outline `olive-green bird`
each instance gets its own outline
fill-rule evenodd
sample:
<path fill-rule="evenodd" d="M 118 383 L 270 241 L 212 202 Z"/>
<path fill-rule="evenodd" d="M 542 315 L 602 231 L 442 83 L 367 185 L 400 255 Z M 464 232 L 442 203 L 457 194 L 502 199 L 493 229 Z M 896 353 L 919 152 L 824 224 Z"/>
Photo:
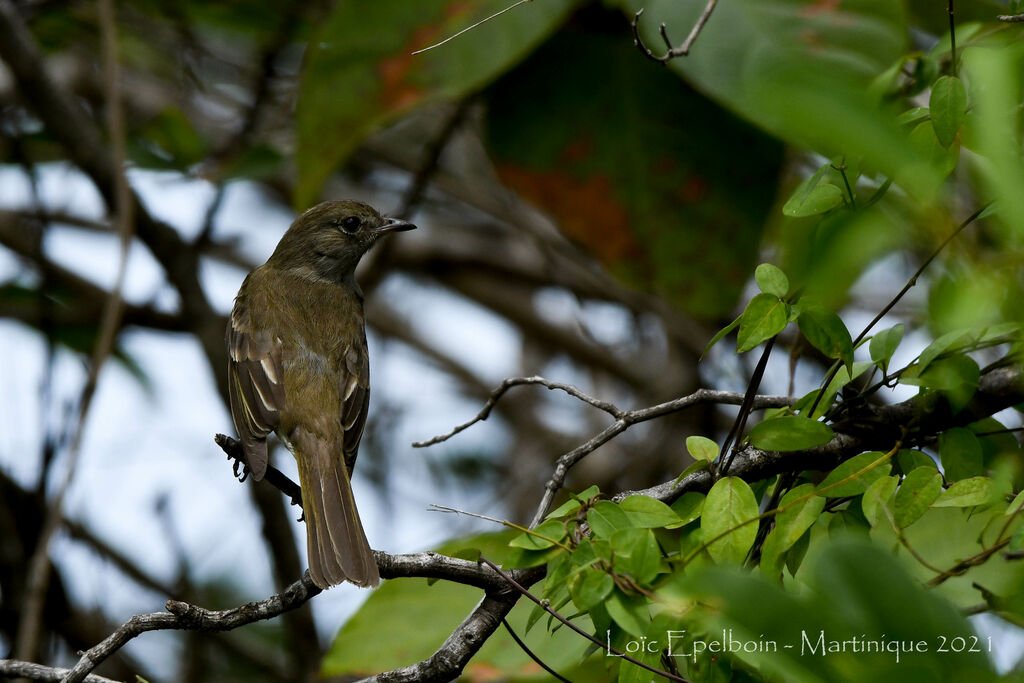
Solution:
<path fill-rule="evenodd" d="M 327 201 L 307 210 L 292 224 L 267 262 L 248 274 L 237 295 L 226 332 L 231 412 L 254 480 L 263 478 L 268 464 L 267 437 L 274 430 L 297 458 L 307 532 L 309 569 L 315 585 L 325 588 L 347 581 L 364 587 L 379 584 L 378 570 L 355 505 L 350 480 L 366 418 L 370 387 L 362 292 L 355 280 L 355 269 L 362 255 L 387 233 L 415 229 L 413 224 L 382 216 L 370 206 L 356 201 Z"/>

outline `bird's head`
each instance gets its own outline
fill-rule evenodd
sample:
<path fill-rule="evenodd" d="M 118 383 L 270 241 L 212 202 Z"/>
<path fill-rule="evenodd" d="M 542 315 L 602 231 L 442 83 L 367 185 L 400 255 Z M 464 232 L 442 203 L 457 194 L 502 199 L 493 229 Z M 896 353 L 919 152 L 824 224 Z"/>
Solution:
<path fill-rule="evenodd" d="M 321 203 L 307 210 L 296 219 L 285 234 L 268 262 L 278 268 L 298 271 L 310 276 L 337 281 L 343 281 L 351 278 L 360 259 L 380 238 L 390 233 L 415 229 L 415 225 L 398 219 L 385 217 L 364 202 L 336 200 Z"/>

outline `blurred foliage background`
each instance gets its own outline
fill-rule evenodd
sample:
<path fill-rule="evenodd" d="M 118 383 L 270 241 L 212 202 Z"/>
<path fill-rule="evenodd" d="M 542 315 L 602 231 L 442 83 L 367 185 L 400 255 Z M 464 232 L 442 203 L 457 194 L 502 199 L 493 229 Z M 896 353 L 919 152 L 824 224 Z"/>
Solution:
<path fill-rule="evenodd" d="M 1020 320 L 1024 174 L 1020 153 L 1021 29 L 995 18 L 1017 8 L 985 0 L 956 1 L 957 59 L 953 60 L 946 4 L 919 0 L 721 0 L 690 55 L 660 66 L 634 47 L 630 22 L 640 8 L 639 35 L 660 55 L 659 23 L 677 40 L 689 32 L 705 3 L 675 0 L 534 0 L 422 54 L 412 55 L 505 7 L 507 0 L 190 1 L 125 0 L 116 4 L 116 32 L 127 159 L 138 196 L 134 242 L 154 258 L 162 274 L 148 297 L 129 297 L 122 327 L 188 336 L 198 341 L 208 366 L 193 369 L 224 392 L 223 318 L 235 290 L 209 273 L 230 273 L 234 283 L 257 262 L 250 242 L 278 238 L 292 213 L 325 198 L 357 197 L 422 226 L 374 251 L 361 274 L 371 332 L 381 353 L 408 353 L 446 377 L 445 391 L 481 403 L 501 378 L 478 359 L 511 347 L 510 374 L 546 374 L 626 407 L 650 405 L 709 386 L 742 390 L 754 362 L 717 347 L 701 365 L 697 359 L 714 332 L 736 317 L 759 259 L 779 263 L 799 289 L 857 324 L 876 314 L 915 267 L 971 212 L 995 199 L 992 211 L 964 234 L 889 317 L 905 322 L 918 349 L 946 331 Z M 1 1 L 0 152 L 8 178 L 21 173 L 32 188 L 27 199 L 1 188 L 0 242 L 11 258 L 0 293 L 0 315 L 31 329 L 49 356 L 89 354 L 108 292 L 47 239 L 58 230 L 106 235 L 104 258 L 117 262 L 115 229 L 103 212 L 78 205 L 72 192 L 51 201 L 38 188 L 48 169 L 77 167 L 109 203 L 115 192 L 99 23 L 95 3 L 73 0 Z M 603 419 L 544 391 L 510 393 L 496 413 L 508 429 L 483 447 L 437 447 L 428 460 L 435 480 L 491 499 L 500 517 L 528 521 L 555 458 L 605 425 Z M 123 653 L 105 669 L 110 676 L 143 675 L 149 680 L 305 679 L 326 649 L 308 607 L 265 629 L 253 627 L 222 637 L 184 636 L 175 641 L 177 672 Z M 37 451 L 4 455 L 38 463 L 34 482 L 0 469 L 0 644 L 13 650 L 28 567 L 67 444 L 69 414 L 45 390 L 38 396 L 5 396 L 5 401 L 41 401 L 50 420 Z M 681 444 L 688 434 L 723 435 L 733 412 L 697 408 L 632 430 L 579 464 L 568 485 L 615 492 L 671 480 L 692 461 Z M 39 660 L 56 660 L 98 642 L 123 615 L 77 601 L 62 588 L 68 566 L 57 564 L 48 591 Z M 176 586 L 155 578 L 115 539 L 68 519 L 65 530 L 145 589 L 217 607 L 243 598 L 229 584 L 203 585 L 183 564 Z M 384 496 L 412 456 L 395 429 L 409 403 L 380 392 L 359 468 Z M 295 579 L 302 568 L 295 530 L 278 492 L 249 486 L 277 588 Z M 816 384 L 830 360 L 788 330 L 765 379 L 771 393 L 800 394 Z M 144 176 L 194 181 L 205 189 L 187 202 L 198 228 L 152 213 L 142 190 Z M 467 674 L 476 681 L 539 673 L 507 640 L 494 640 Z M 252 204 L 243 230 L 221 231 L 225 196 L 244 186 Z M 423 301 L 484 317 L 497 328 L 439 322 Z M 114 358 L 144 384 L 152 371 L 119 338 Z M 372 669 L 373 652 L 333 653 L 334 671 Z M 936 79 L 958 74 L 969 89 L 961 106 L 955 88 L 936 100 Z M 439 630 L 405 656 L 429 654 L 446 635 Z M 441 434 L 469 414 L 444 415 L 426 429 Z M 475 600 L 451 598 L 453 626 Z M 566 666 L 586 648 L 555 646 Z M 72 113 L 46 97 L 49 87 L 66 94 Z"/>

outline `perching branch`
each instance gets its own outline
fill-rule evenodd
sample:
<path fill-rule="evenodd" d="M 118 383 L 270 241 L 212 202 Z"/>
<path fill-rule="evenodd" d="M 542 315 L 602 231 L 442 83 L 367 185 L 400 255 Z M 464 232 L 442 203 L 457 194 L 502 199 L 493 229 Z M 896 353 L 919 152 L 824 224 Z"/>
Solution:
<path fill-rule="evenodd" d="M 665 65 L 674 58 L 688 55 L 693 44 L 709 19 L 716 5 L 718 0 L 708 0 L 701 14 L 683 44 L 675 48 L 667 33 L 667 28 L 665 23 L 660 24 L 660 34 L 667 48 L 667 52 L 659 58 L 646 45 L 640 36 L 638 23 L 643 12 L 642 8 L 636 12 L 631 23 L 634 37 L 634 44 L 648 59 Z"/>
<path fill-rule="evenodd" d="M 312 581 L 307 572 L 283 592 L 260 601 L 225 610 L 215 611 L 173 600 L 166 601 L 166 612 L 135 615 L 102 642 L 84 653 L 73 669 L 62 679 L 62 683 L 79 683 L 99 664 L 130 641 L 145 632 L 158 630 L 226 631 L 261 620 L 273 618 L 301 605 L 322 591 Z"/>
<path fill-rule="evenodd" d="M 84 653 L 75 667 L 64 676 L 63 683 L 77 683 L 103 661 L 130 641 L 145 632 L 156 630 L 227 631 L 261 620 L 274 618 L 299 607 L 322 591 L 312 583 L 307 571 L 301 579 L 288 586 L 282 593 L 231 609 L 215 611 L 171 599 L 166 604 L 167 611 L 134 616 L 102 642 Z M 413 577 L 443 579 L 479 588 L 492 593 L 507 592 L 507 582 L 492 570 L 475 562 L 445 556 L 431 552 L 403 555 L 391 555 L 381 552 L 374 552 L 382 578 L 388 579 Z M 518 578 L 531 584 L 542 577 L 544 573 L 533 570 L 526 572 L 513 572 Z"/>
<path fill-rule="evenodd" d="M 12 678 L 16 677 L 49 683 L 59 683 L 68 675 L 69 669 L 59 668 L 13 659 L 0 659 L 0 677 L 7 678 Z M 85 683 L 118 683 L 112 679 L 90 674 L 84 678 Z"/>

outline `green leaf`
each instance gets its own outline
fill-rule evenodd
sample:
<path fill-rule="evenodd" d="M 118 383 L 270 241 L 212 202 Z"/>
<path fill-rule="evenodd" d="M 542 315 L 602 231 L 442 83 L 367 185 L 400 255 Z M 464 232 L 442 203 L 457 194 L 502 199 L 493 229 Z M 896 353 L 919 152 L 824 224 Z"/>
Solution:
<path fill-rule="evenodd" d="M 1024 509 L 1024 491 L 1020 491 L 1015 497 L 1008 507 L 1004 514 L 1007 516 L 1011 516 Z"/>
<path fill-rule="evenodd" d="M 571 498 L 546 516 L 546 519 L 555 519 L 565 517 L 579 509 L 583 502 L 588 502 L 601 492 L 595 484 L 577 494 L 570 493 Z"/>
<path fill-rule="evenodd" d="M 749 485 L 741 479 L 734 477 L 722 477 L 710 490 L 704 502 L 700 528 L 703 539 L 709 541 L 724 533 L 725 535 L 708 546 L 707 551 L 716 563 L 741 564 L 754 542 L 758 524 L 749 521 L 756 519 L 759 513 L 757 502 Z M 738 528 L 734 528 L 745 522 L 749 522 Z"/>
<path fill-rule="evenodd" d="M 626 595 L 619 590 L 614 590 L 604 605 L 613 620 L 628 633 L 638 637 L 645 635 L 650 624 L 650 615 L 647 602 L 644 598 Z"/>
<path fill-rule="evenodd" d="M 827 182 L 820 182 L 808 191 L 804 185 L 814 177 L 805 181 L 783 207 L 783 214 L 792 217 L 807 217 L 824 213 L 839 206 L 843 203 L 842 191 L 837 186 Z"/>
<path fill-rule="evenodd" d="M 774 265 L 766 263 L 761 263 L 755 270 L 755 280 L 763 293 L 774 295 L 780 299 L 785 298 L 789 290 L 789 282 L 787 277 L 783 271 Z"/>
<path fill-rule="evenodd" d="M 770 451 L 791 451 L 802 450 L 828 443 L 834 435 L 832 429 L 824 423 L 801 416 L 783 416 L 760 422 L 752 428 L 749 435 L 750 442 L 759 449 Z"/>
<path fill-rule="evenodd" d="M 824 416 L 830 409 L 837 392 L 865 372 L 873 363 L 863 361 L 855 361 L 853 365 L 853 376 L 845 365 L 840 368 L 825 390 L 822 398 L 814 412 L 809 418 L 816 420 Z M 813 397 L 816 392 L 807 395 L 812 397 L 805 405 L 809 406 L 813 401 Z"/>
<path fill-rule="evenodd" d="M 897 461 L 900 471 L 905 474 L 920 467 L 930 467 L 937 470 L 937 466 L 934 460 L 926 454 L 918 450 L 908 449 L 901 449 L 897 457 Z"/>
<path fill-rule="evenodd" d="M 800 331 L 811 344 L 829 358 L 839 359 L 849 368 L 853 363 L 853 350 L 852 337 L 840 318 L 832 311 L 819 304 L 812 302 L 805 302 L 797 322 Z"/>
<path fill-rule="evenodd" d="M 738 316 L 728 325 L 717 332 L 708 343 L 703 350 L 700 356 L 699 360 L 701 360 L 707 355 L 708 351 L 732 331 L 739 326 L 742 316 Z"/>
<path fill-rule="evenodd" d="M 567 532 L 564 523 L 558 520 L 550 520 L 542 523 L 528 533 L 522 533 L 509 542 L 509 546 L 531 550 L 538 550 L 551 547 L 565 538 Z"/>
<path fill-rule="evenodd" d="M 783 510 L 776 515 L 775 531 L 780 538 L 783 549 L 789 549 L 806 530 L 810 528 L 824 509 L 825 501 L 822 497 L 810 495 L 815 489 L 814 484 L 806 483 L 791 490 L 782 497 L 779 508 Z M 805 500 L 795 502 L 806 496 Z"/>
<path fill-rule="evenodd" d="M 921 121 L 929 118 L 930 114 L 929 109 L 925 107 L 915 107 L 903 112 L 897 117 L 896 122 L 901 126 L 919 123 Z"/>
<path fill-rule="evenodd" d="M 949 488 L 944 491 L 931 507 L 970 507 L 987 503 L 991 498 L 993 483 L 990 477 L 978 476 L 954 482 Z"/>
<path fill-rule="evenodd" d="M 614 532 L 611 538 L 614 567 L 617 572 L 629 574 L 641 585 L 649 584 L 659 573 L 662 556 L 653 532 L 649 529 L 625 529 Z"/>
<path fill-rule="evenodd" d="M 693 435 L 686 438 L 686 448 L 690 455 L 696 460 L 702 460 L 710 463 L 716 459 L 719 453 L 719 447 L 715 442 L 705 437 Z"/>
<path fill-rule="evenodd" d="M 740 318 L 739 330 L 737 340 L 737 353 L 742 353 L 755 347 L 762 342 L 774 336 L 783 330 L 787 323 L 787 305 L 777 297 L 769 294 L 759 294 L 751 300 Z"/>
<path fill-rule="evenodd" d="M 818 485 L 819 495 L 830 497 L 843 497 L 860 495 L 876 480 L 889 474 L 891 467 L 889 459 L 884 457 L 886 454 L 878 451 L 865 452 L 847 460 L 831 471 L 827 477 Z"/>
<path fill-rule="evenodd" d="M 633 495 L 626 498 L 619 503 L 620 509 L 625 512 L 627 517 L 634 527 L 643 528 L 659 528 L 680 522 L 680 518 L 668 505 L 651 497 L 642 495 Z"/>
<path fill-rule="evenodd" d="M 601 538 L 609 538 L 614 531 L 618 529 L 630 528 L 634 526 L 624 511 L 617 505 L 608 501 L 599 501 L 587 512 L 587 521 L 594 535 Z"/>
<path fill-rule="evenodd" d="M 890 507 L 890 501 L 897 487 L 899 479 L 895 476 L 885 476 L 878 479 L 868 486 L 861 500 L 862 511 L 869 524 L 873 527 L 878 525 L 884 516 L 883 508 Z"/>
<path fill-rule="evenodd" d="M 777 574 L 781 567 L 781 559 L 784 553 L 795 544 L 806 531 L 816 522 L 823 510 L 826 502 L 823 497 L 811 495 L 805 500 L 793 503 L 797 500 L 814 492 L 814 485 L 807 483 L 788 491 L 782 498 L 778 508 L 784 510 L 776 515 L 774 527 L 765 539 L 761 556 L 761 569 L 770 575 Z"/>
<path fill-rule="evenodd" d="M 652 672 L 622 658 L 619 662 L 619 673 L 616 679 L 617 683 L 649 683 L 653 680 L 657 680 L 661 677 L 652 678 Z M 660 651 L 651 652 L 646 648 L 642 648 L 641 651 L 630 654 L 632 658 L 640 661 L 656 669 L 663 669 Z M 653 633 L 666 633 L 666 630 L 660 630 Z"/>
<path fill-rule="evenodd" d="M 869 88 L 871 81 L 905 54 L 908 31 L 905 4 L 877 0 L 843 4 L 839 8 L 781 0 L 740 0 L 716 5 L 714 20 L 708 22 L 701 34 L 703 49 L 668 64 L 699 89 L 792 145 L 815 150 L 827 157 L 845 153 L 850 158 L 865 158 L 865 162 L 921 196 L 933 190 L 934 178 L 913 163 L 917 160 L 887 107 L 881 107 Z M 649 45 L 664 44 L 657 28 L 662 21 L 669 27 L 694 27 L 703 7 L 702 3 L 631 0 L 626 4 L 631 14 L 642 7 L 648 9 L 639 22 L 640 34 Z"/>
<path fill-rule="evenodd" d="M 923 121 L 912 130 L 908 138 L 910 143 L 934 170 L 937 175 L 944 178 L 950 174 L 958 163 L 960 152 L 960 146 L 945 147 L 941 144 L 934 130 L 932 121 Z"/>
<path fill-rule="evenodd" d="M 1011 538 L 1010 542 L 1007 547 L 1008 552 L 1015 552 L 1024 549 L 1024 524 L 1023 526 L 1018 527 Z"/>
<path fill-rule="evenodd" d="M 698 460 L 689 465 L 674 481 L 673 485 L 677 484 L 690 475 L 698 471 L 704 470 L 709 468 L 710 464 L 708 461 Z"/>
<path fill-rule="evenodd" d="M 501 20 L 484 23 L 437 49 L 413 57 L 410 53 L 448 36 L 507 6 L 505 0 L 481 0 L 465 6 L 448 0 L 378 0 L 372 3 L 336 2 L 307 42 L 296 107 L 296 163 L 298 171 L 296 205 L 305 207 L 315 202 L 327 177 L 371 131 L 413 107 L 435 100 L 453 100 L 474 92 L 519 61 L 564 20 L 575 3 L 571 0 L 551 0 L 502 15 Z"/>
<path fill-rule="evenodd" d="M 963 330 L 959 330 L 944 334 L 937 338 L 932 342 L 921 352 L 915 365 L 919 374 L 925 371 L 932 362 L 941 355 L 949 351 L 954 350 L 963 346 L 971 341 L 971 335 Z"/>
<path fill-rule="evenodd" d="M 782 145 L 727 113 L 703 94 L 681 86 L 677 75 L 636 58 L 636 48 L 614 32 L 581 30 L 569 26 L 552 37 L 522 63 L 484 91 L 482 112 L 488 155 L 502 183 L 553 217 L 564 234 L 630 288 L 652 289 L 689 314 L 708 321 L 722 319 L 736 307 L 747 274 L 756 266 L 767 215 L 776 199 L 775 184 L 782 162 Z M 539 3 L 534 2 L 501 16 L 494 24 L 517 14 L 530 17 Z M 686 111 L 687 126 L 680 126 L 678 112 Z"/>
<path fill-rule="evenodd" d="M 967 97 L 966 90 L 961 80 L 954 76 L 943 76 L 934 83 L 930 96 L 929 105 L 933 127 L 938 140 L 941 145 L 948 148 L 953 142 L 966 116 Z"/>
<path fill-rule="evenodd" d="M 963 65 L 971 86 L 972 112 L 967 125 L 972 128 L 972 151 L 976 152 L 981 163 L 975 167 L 979 189 L 988 198 L 997 199 L 999 206 L 994 218 L 1018 239 L 1024 223 L 1024 194 L 1019 189 L 1024 186 L 1024 168 L 1019 151 L 1019 145 L 1014 142 L 1007 144 L 1008 136 L 1017 139 L 1016 123 L 1021 102 L 1021 81 L 1020 58 L 1013 49 L 997 48 L 979 48 L 965 51 Z"/>
<path fill-rule="evenodd" d="M 593 544 L 589 538 L 583 538 L 570 555 L 574 571 L 592 564 L 598 560 L 598 556 L 596 552 Z"/>
<path fill-rule="evenodd" d="M 569 581 L 569 592 L 575 606 L 581 611 L 585 611 L 597 604 L 604 602 L 614 587 L 614 581 L 608 573 L 598 568 L 591 567 L 583 570 L 573 575 Z"/>
<path fill-rule="evenodd" d="M 942 492 L 942 476 L 935 469 L 927 467 L 920 467 L 907 474 L 896 493 L 893 505 L 893 514 L 896 525 L 902 529 L 919 519 L 936 500 Z"/>
<path fill-rule="evenodd" d="M 972 358 L 964 355 L 955 355 L 934 361 L 928 365 L 926 370 L 917 377 L 901 377 L 900 383 L 920 386 L 942 392 L 947 399 L 954 414 L 958 412 L 966 405 L 976 392 L 980 375 L 980 368 Z"/>
<path fill-rule="evenodd" d="M 869 351 L 871 360 L 879 365 L 883 372 L 887 372 L 889 362 L 902 339 L 906 327 L 901 323 L 877 333 L 872 337 L 869 346 Z"/>
<path fill-rule="evenodd" d="M 955 427 L 947 430 L 939 435 L 939 453 L 945 476 L 948 481 L 955 481 L 981 475 L 984 471 L 981 445 L 974 433 L 967 429 L 960 427 Z"/>
<path fill-rule="evenodd" d="M 679 516 L 680 522 L 665 527 L 669 529 L 681 527 L 697 519 L 701 514 L 705 498 L 705 494 L 690 491 L 684 494 L 671 505 L 671 509 Z"/>
<path fill-rule="evenodd" d="M 355 614 L 347 620 L 336 636 L 323 660 L 321 674 L 325 676 L 341 675 L 355 671 L 379 671 L 383 662 L 411 662 L 429 657 L 437 648 L 439 641 L 436 629 L 449 631 L 457 626 L 480 599 L 480 590 L 448 581 L 440 581 L 431 586 L 424 578 L 410 578 L 397 581 L 387 581 L 373 591 Z M 479 548 L 484 555 L 496 562 L 503 563 L 509 550 L 507 544 L 513 533 L 503 532 L 495 534 L 486 534 L 455 540 L 436 549 L 441 555 L 451 555 L 466 547 Z M 423 624 L 431 624 L 434 628 L 423 628 Z"/>

